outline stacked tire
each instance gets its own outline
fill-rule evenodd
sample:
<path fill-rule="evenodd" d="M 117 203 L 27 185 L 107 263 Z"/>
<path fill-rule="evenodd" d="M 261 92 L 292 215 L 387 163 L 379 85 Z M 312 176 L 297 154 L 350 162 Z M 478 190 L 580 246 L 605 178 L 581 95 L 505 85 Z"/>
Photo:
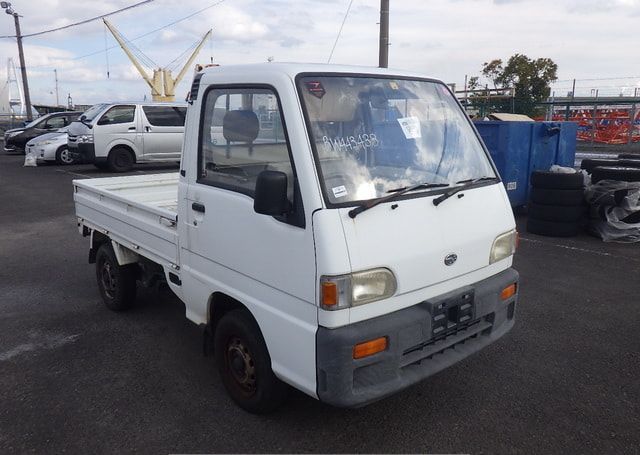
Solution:
<path fill-rule="evenodd" d="M 527 231 L 534 234 L 555 237 L 567 237 L 579 235 L 583 224 L 585 212 L 584 195 L 584 181 L 582 173 L 561 173 L 545 171 L 534 171 L 531 176 L 531 183 L 532 187 L 530 201 L 528 208 Z"/>

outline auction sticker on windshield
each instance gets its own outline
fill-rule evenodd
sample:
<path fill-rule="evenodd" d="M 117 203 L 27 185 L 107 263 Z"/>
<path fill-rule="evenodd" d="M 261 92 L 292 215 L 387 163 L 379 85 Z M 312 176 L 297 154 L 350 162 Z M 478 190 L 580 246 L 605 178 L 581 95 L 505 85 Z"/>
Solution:
<path fill-rule="evenodd" d="M 347 191 L 345 186 L 343 185 L 340 186 L 332 188 L 333 193 L 335 198 L 339 198 L 343 197 L 347 195 Z"/>
<path fill-rule="evenodd" d="M 398 118 L 397 120 L 399 123 L 406 138 L 411 139 L 421 138 L 420 122 L 417 117 L 406 117 L 404 118 Z"/>

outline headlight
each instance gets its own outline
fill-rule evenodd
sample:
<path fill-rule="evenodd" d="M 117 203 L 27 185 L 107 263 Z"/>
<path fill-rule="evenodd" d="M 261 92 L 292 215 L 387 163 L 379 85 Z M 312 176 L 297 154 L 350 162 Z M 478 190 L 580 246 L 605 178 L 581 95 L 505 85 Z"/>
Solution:
<path fill-rule="evenodd" d="M 90 135 L 82 135 L 78 136 L 77 141 L 83 143 L 93 143 L 93 136 L 92 134 Z"/>
<path fill-rule="evenodd" d="M 384 299 L 393 296 L 396 291 L 397 286 L 395 277 L 391 271 L 385 268 L 378 268 L 369 270 L 345 275 L 335 276 L 323 276 L 320 281 L 321 295 L 321 308 L 328 310 L 337 310 L 365 304 Z"/>
<path fill-rule="evenodd" d="M 36 146 L 43 146 L 48 145 L 53 143 L 53 141 L 49 140 L 44 140 L 46 141 L 38 142 L 31 145 Z"/>
<path fill-rule="evenodd" d="M 494 240 L 491 250 L 490 257 L 490 264 L 492 264 L 508 257 L 514 254 L 516 249 L 517 235 L 517 231 L 513 230 L 500 235 Z"/>
<path fill-rule="evenodd" d="M 21 131 L 17 132 L 14 132 L 6 133 L 6 136 L 7 138 L 11 138 L 16 136 L 22 133 L 21 132 Z"/>

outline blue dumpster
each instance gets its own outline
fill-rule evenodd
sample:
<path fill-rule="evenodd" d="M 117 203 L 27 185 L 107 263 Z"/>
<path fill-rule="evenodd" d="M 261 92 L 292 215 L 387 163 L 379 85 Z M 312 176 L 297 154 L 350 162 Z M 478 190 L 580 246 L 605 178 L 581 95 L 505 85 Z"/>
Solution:
<path fill-rule="evenodd" d="M 476 121 L 474 123 L 487 147 L 497 167 L 507 191 L 512 207 L 522 206 L 527 204 L 530 188 L 529 181 L 531 173 L 535 170 L 547 170 L 554 164 L 569 167 L 574 167 L 576 147 L 577 124 L 572 122 L 520 122 L 498 121 Z"/>

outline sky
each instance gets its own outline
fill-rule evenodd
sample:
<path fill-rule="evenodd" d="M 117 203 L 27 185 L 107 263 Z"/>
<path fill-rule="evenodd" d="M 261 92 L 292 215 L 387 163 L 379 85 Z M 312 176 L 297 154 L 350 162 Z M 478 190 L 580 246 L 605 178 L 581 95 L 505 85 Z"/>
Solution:
<path fill-rule="evenodd" d="M 571 79 L 578 78 L 578 92 L 598 88 L 605 94 L 628 93 L 640 85 L 640 35 L 637 31 L 640 18 L 640 0 L 390 0 L 390 34 L 389 67 L 419 72 L 463 87 L 465 75 L 478 75 L 483 62 L 522 53 L 534 58 L 549 57 L 559 65 L 559 82 L 553 86 L 559 96 L 571 89 Z M 134 41 L 135 45 L 159 66 L 167 65 L 202 37 L 208 29 L 213 29 L 212 39 L 205 44 L 196 61 L 208 64 L 212 56 L 215 62 L 224 65 L 268 61 L 327 62 L 350 0 L 156 0 L 107 18 L 130 40 L 178 20 L 210 5 L 214 6 L 190 18 Z M 75 104 L 90 104 L 102 101 L 141 100 L 151 92 L 124 53 L 117 45 L 100 21 L 23 40 L 32 102 L 52 105 L 56 103 L 54 69 L 58 71 L 59 102 L 65 104 L 70 93 Z M 141 0 L 12 0 L 12 6 L 21 16 L 22 34 L 35 33 L 110 12 L 136 3 Z M 378 66 L 379 0 L 354 0 L 332 58 L 331 63 Z M 0 88 L 6 79 L 6 60 L 12 57 L 18 66 L 16 39 L 0 39 Z M 15 35 L 13 17 L 0 13 L 0 35 Z M 186 93 L 193 73 L 191 68 L 175 92 L 180 99 Z"/>

